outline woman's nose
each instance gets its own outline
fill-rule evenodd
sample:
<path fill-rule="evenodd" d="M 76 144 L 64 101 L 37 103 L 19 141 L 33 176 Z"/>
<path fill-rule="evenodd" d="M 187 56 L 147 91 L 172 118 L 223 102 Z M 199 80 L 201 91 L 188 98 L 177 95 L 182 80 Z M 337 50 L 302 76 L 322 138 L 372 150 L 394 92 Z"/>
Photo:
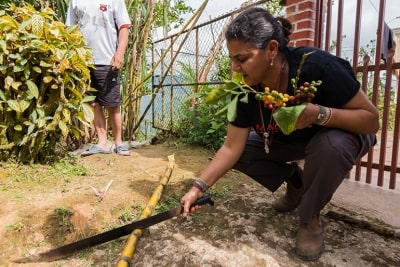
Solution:
<path fill-rule="evenodd" d="M 241 68 L 240 64 L 237 63 L 233 61 L 231 63 L 231 67 L 232 71 L 238 72 L 242 69 Z"/>

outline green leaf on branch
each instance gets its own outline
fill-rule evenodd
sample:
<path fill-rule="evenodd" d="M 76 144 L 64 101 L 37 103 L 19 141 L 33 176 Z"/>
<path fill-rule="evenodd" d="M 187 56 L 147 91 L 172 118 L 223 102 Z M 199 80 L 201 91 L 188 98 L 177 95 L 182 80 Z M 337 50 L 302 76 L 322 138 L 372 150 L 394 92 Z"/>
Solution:
<path fill-rule="evenodd" d="M 4 88 L 6 89 L 10 89 L 11 86 L 14 80 L 13 77 L 9 76 L 7 76 L 4 80 Z"/>
<path fill-rule="evenodd" d="M 4 93 L 4 91 L 0 90 L 0 100 L 2 101 L 6 101 L 6 97 Z"/>
<path fill-rule="evenodd" d="M 32 68 L 35 72 L 39 73 L 43 73 L 42 72 L 41 68 L 37 66 L 33 66 Z"/>
<path fill-rule="evenodd" d="M 39 95 L 39 90 L 37 86 L 32 80 L 28 80 L 26 83 L 27 86 L 29 91 L 29 94 L 35 98 L 38 99 Z"/>
<path fill-rule="evenodd" d="M 32 32 L 38 36 L 41 37 L 43 33 L 44 24 L 44 20 L 43 17 L 37 14 L 33 14 L 32 19 Z"/>
<path fill-rule="evenodd" d="M 240 102 L 244 103 L 248 103 L 248 94 L 245 94 L 240 100 Z"/>
<path fill-rule="evenodd" d="M 40 66 L 45 68 L 49 68 L 52 67 L 52 64 L 46 62 L 42 60 L 40 62 Z"/>
<path fill-rule="evenodd" d="M 22 83 L 21 82 L 14 81 L 11 83 L 11 87 L 15 90 L 18 90 L 19 86 L 21 86 Z"/>
<path fill-rule="evenodd" d="M 229 91 L 224 90 L 224 86 L 218 86 L 210 91 L 210 93 L 205 97 L 204 102 L 206 104 L 214 105 L 216 104 L 222 99 L 229 95 Z"/>
<path fill-rule="evenodd" d="M 46 83 L 50 83 L 53 79 L 53 77 L 51 76 L 47 76 L 43 77 L 43 82 Z"/>
<path fill-rule="evenodd" d="M 18 124 L 14 126 L 14 130 L 19 132 L 22 131 L 23 127 L 19 124 Z"/>
<path fill-rule="evenodd" d="M 72 121 L 71 120 L 71 113 L 69 109 L 65 108 L 62 110 L 62 113 L 65 121 L 68 122 Z"/>
<path fill-rule="evenodd" d="M 227 115 L 228 121 L 232 122 L 233 121 L 236 119 L 237 114 L 237 110 L 238 96 L 235 96 L 232 100 L 228 105 L 228 111 Z"/>
<path fill-rule="evenodd" d="M 297 119 L 303 111 L 307 104 L 305 102 L 304 104 L 288 107 L 281 107 L 277 109 L 277 110 L 273 112 L 273 117 L 276 123 L 279 127 L 282 132 L 286 135 L 288 135 L 293 132 L 296 128 L 295 127 Z"/>
<path fill-rule="evenodd" d="M 79 114 L 78 119 L 80 119 L 86 126 L 88 121 L 93 121 L 94 117 L 93 109 L 89 104 L 85 103 L 84 103 L 81 105 L 83 113 L 81 112 L 77 113 Z"/>
<path fill-rule="evenodd" d="M 65 136 L 68 134 L 68 130 L 69 131 L 67 126 L 65 122 L 61 120 L 61 121 L 58 122 L 58 126 L 62 133 L 64 137 Z"/>
<path fill-rule="evenodd" d="M 226 106 L 217 112 L 217 115 L 223 112 L 227 111 L 227 115 L 228 121 L 232 121 L 236 119 L 237 111 L 237 105 L 238 101 L 245 103 L 248 103 L 248 93 L 254 93 L 255 91 L 245 83 L 243 76 L 241 74 L 234 72 L 231 80 L 224 83 L 224 84 L 213 89 L 207 94 L 204 100 L 204 104 L 215 105 L 220 101 L 224 100 L 229 97 L 231 100 Z M 239 95 L 241 97 L 239 100 Z"/>
<path fill-rule="evenodd" d="M 30 102 L 22 100 L 8 100 L 7 103 L 10 108 L 15 111 L 21 113 L 25 111 L 29 106 Z"/>

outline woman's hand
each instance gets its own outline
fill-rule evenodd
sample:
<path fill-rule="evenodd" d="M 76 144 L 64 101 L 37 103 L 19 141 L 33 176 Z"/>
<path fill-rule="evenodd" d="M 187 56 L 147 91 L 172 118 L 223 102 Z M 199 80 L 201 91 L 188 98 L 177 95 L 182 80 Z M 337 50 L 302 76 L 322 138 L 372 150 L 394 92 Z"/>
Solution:
<path fill-rule="evenodd" d="M 197 206 L 190 207 L 195 201 L 203 196 L 203 193 L 198 189 L 194 187 L 193 187 L 182 197 L 181 202 L 181 203 L 184 207 L 183 213 L 181 214 L 185 217 L 188 216 L 190 212 L 194 212 L 200 209 L 202 207 L 199 205 L 195 205 Z"/>
<path fill-rule="evenodd" d="M 296 121 L 296 123 L 295 127 L 297 130 L 312 126 L 312 124 L 316 122 L 319 114 L 319 107 L 316 105 L 311 103 L 307 103 L 306 106 L 298 117 Z"/>
<path fill-rule="evenodd" d="M 224 143 L 215 155 L 213 159 L 201 174 L 201 177 L 208 186 L 214 185 L 220 177 L 222 177 L 227 171 L 231 170 L 234 165 L 242 154 L 249 134 L 250 128 L 243 128 L 237 127 L 231 124 L 228 124 L 227 136 Z M 199 198 L 203 197 L 203 193 L 200 189 L 193 187 L 182 197 L 181 202 L 184 207 L 183 216 L 186 217 L 191 212 L 197 211 L 202 206 L 197 206 L 191 207 L 192 204 Z"/>

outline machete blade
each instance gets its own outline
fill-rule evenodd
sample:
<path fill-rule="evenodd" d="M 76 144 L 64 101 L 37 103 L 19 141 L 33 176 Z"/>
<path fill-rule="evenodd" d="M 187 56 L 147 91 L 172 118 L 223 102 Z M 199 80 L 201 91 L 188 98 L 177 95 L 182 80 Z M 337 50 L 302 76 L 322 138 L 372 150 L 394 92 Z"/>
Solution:
<path fill-rule="evenodd" d="M 88 248 L 104 243 L 129 234 L 136 229 L 143 229 L 178 215 L 182 213 L 184 207 L 180 206 L 158 214 L 111 230 L 62 246 L 50 250 L 46 252 L 40 253 L 37 255 L 33 255 L 12 261 L 18 263 L 41 262 L 48 262 L 58 260 L 70 256 L 79 251 Z M 209 195 L 197 199 L 197 201 L 191 206 L 209 204 L 214 206 L 214 203 Z"/>

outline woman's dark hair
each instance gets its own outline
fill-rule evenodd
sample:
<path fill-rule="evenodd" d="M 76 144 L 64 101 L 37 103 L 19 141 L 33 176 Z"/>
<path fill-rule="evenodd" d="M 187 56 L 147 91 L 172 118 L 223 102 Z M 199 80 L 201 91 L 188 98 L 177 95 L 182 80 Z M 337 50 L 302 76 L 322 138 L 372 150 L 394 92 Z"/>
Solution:
<path fill-rule="evenodd" d="M 287 46 L 289 40 L 289 35 L 291 34 L 292 26 L 288 20 L 282 17 L 278 17 L 276 18 L 266 10 L 264 8 L 254 7 L 245 10 L 241 13 L 229 24 L 225 33 L 225 37 L 228 42 L 235 39 L 239 39 L 249 43 L 253 46 L 260 49 L 265 49 L 271 39 L 278 41 L 280 50 Z"/>

